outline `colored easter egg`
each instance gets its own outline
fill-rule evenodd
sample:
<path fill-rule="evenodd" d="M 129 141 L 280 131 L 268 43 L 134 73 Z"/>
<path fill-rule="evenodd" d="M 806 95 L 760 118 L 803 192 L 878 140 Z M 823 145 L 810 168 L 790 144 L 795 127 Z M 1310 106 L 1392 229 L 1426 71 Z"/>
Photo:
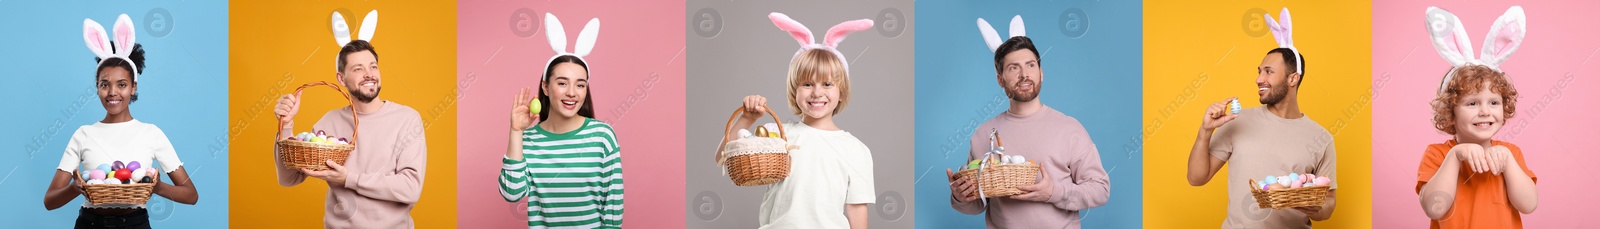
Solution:
<path fill-rule="evenodd" d="M 770 132 L 763 126 L 759 126 L 755 128 L 754 135 L 760 137 L 767 137 L 769 136 L 768 132 Z"/>
<path fill-rule="evenodd" d="M 1230 108 L 1230 112 L 1233 114 L 1238 114 L 1242 111 L 1242 107 L 1240 103 L 1235 99 L 1236 100 L 1232 100 L 1229 106 Z"/>
<path fill-rule="evenodd" d="M 533 115 L 538 115 L 542 110 L 542 102 L 541 102 L 537 99 L 532 99 L 530 103 L 529 108 L 530 114 Z"/>
<path fill-rule="evenodd" d="M 1299 188 L 1303 187 L 1304 184 L 1300 182 L 1294 182 L 1288 187 L 1291 188 Z"/>
<path fill-rule="evenodd" d="M 121 181 L 116 179 L 117 178 L 105 178 L 107 179 L 103 180 L 105 184 L 119 184 L 123 183 Z"/>
<path fill-rule="evenodd" d="M 102 180 L 89 180 L 84 183 L 86 184 L 94 185 L 99 184 L 104 184 L 104 181 Z"/>
<path fill-rule="evenodd" d="M 1316 185 L 1322 186 L 1326 186 L 1330 184 L 1332 180 L 1326 177 L 1319 177 L 1313 180 Z"/>
<path fill-rule="evenodd" d="M 114 177 L 120 180 L 129 180 L 133 173 L 125 168 L 120 170 L 116 171 Z"/>
<path fill-rule="evenodd" d="M 140 178 L 139 183 L 152 183 L 154 182 L 152 178 L 153 177 L 145 177 L 141 179 Z"/>
<path fill-rule="evenodd" d="M 1276 190 L 1283 189 L 1286 187 L 1280 184 L 1272 184 L 1268 185 L 1268 190 Z"/>
<path fill-rule="evenodd" d="M 132 161 L 127 164 L 128 169 L 131 170 L 137 171 L 138 169 L 142 168 L 140 162 L 136 161 Z"/>
<path fill-rule="evenodd" d="M 1304 178 L 1297 173 L 1290 173 L 1289 178 L 1290 176 L 1290 181 L 1296 181 L 1302 179 L 1300 178 Z"/>
<path fill-rule="evenodd" d="M 106 172 L 115 171 L 111 169 L 111 165 L 107 164 L 102 164 L 98 166 L 95 169 L 103 172 Z"/>
<path fill-rule="evenodd" d="M 112 172 L 113 171 L 118 170 L 122 170 L 120 169 L 125 168 L 125 164 L 121 161 L 114 161 L 114 162 L 111 167 Z"/>
<path fill-rule="evenodd" d="M 1262 180 L 1262 182 L 1268 184 L 1277 183 L 1277 177 L 1275 176 L 1267 176 L 1266 178 Z"/>
<path fill-rule="evenodd" d="M 105 171 L 99 170 L 93 170 L 89 172 L 90 181 L 91 180 L 101 180 L 105 179 L 106 175 Z"/>
<path fill-rule="evenodd" d="M 316 130 L 315 133 L 315 135 L 320 136 L 326 136 L 326 135 L 325 131 L 321 130 Z"/>

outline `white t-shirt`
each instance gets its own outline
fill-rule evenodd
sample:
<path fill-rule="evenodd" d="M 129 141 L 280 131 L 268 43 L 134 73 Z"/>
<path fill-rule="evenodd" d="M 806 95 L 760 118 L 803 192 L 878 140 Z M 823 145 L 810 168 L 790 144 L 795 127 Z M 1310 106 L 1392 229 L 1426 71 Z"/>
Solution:
<path fill-rule="evenodd" d="M 115 161 L 130 162 L 137 161 L 144 167 L 154 166 L 154 162 L 159 162 L 163 175 L 177 169 L 182 164 L 165 134 L 153 124 L 143 123 L 136 120 L 120 123 L 107 123 L 99 122 L 89 125 L 80 126 L 71 137 L 57 169 L 70 173 L 76 172 L 81 176 L 86 176 L 88 171 L 102 164 L 111 164 Z M 95 208 L 144 208 L 144 205 L 93 205 L 85 201 L 82 207 Z"/>
<path fill-rule="evenodd" d="M 772 185 L 765 194 L 759 216 L 760 228 L 848 228 L 849 224 L 844 212 L 845 204 L 869 204 L 875 202 L 872 158 L 869 148 L 848 132 L 840 130 L 819 130 L 800 123 L 784 124 L 789 145 L 796 147 L 790 150 L 791 162 L 791 171 L 786 179 Z"/>

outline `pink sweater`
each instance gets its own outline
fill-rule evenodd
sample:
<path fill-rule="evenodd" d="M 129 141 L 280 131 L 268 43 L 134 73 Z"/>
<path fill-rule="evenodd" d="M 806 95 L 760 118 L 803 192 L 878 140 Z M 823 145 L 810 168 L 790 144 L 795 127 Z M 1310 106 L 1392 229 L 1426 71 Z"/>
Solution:
<path fill-rule="evenodd" d="M 426 144 L 421 117 L 415 109 L 384 100 L 384 105 L 374 112 L 360 114 L 360 136 L 354 139 L 357 145 L 345 164 L 346 180 L 342 187 L 329 183 L 324 219 L 326 228 L 414 228 L 410 212 L 421 194 L 427 159 Z M 351 110 L 348 106 L 342 109 L 328 111 L 314 126 L 314 130 L 325 130 L 327 134 L 349 138 L 354 133 Z M 277 169 L 280 185 L 293 186 L 302 183 L 307 177 L 296 169 L 287 168 L 278 160 Z"/>
<path fill-rule="evenodd" d="M 1109 177 L 1103 167 L 1097 150 L 1086 129 L 1075 119 L 1046 106 L 1029 116 L 1019 116 L 1008 113 L 1003 113 L 982 124 L 973 132 L 969 158 L 981 158 L 989 149 L 989 135 L 992 130 L 998 130 L 1003 141 L 1006 155 L 1021 155 L 1040 164 L 1042 169 L 1054 181 L 1054 193 L 1047 203 L 1018 200 L 1007 198 L 989 198 L 987 209 L 981 201 L 958 202 L 952 194 L 951 204 L 954 209 L 965 214 L 978 214 L 987 211 L 986 220 L 988 228 L 1081 228 L 1079 211 L 1104 205 L 1109 200 Z"/>

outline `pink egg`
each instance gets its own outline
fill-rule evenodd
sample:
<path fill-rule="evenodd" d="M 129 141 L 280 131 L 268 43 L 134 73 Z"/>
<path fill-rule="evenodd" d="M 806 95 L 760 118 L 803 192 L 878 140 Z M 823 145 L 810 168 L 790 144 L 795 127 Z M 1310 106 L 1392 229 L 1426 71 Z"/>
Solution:
<path fill-rule="evenodd" d="M 89 175 L 90 179 L 93 180 L 101 180 L 105 179 L 106 175 L 107 174 L 103 171 L 99 170 L 92 170 Z"/>
<path fill-rule="evenodd" d="M 1330 184 L 1332 180 L 1326 177 L 1319 177 L 1314 179 L 1314 184 L 1321 186 L 1326 186 Z"/>
<path fill-rule="evenodd" d="M 1299 182 L 1292 182 L 1292 184 L 1288 187 L 1291 188 L 1299 188 L 1303 187 L 1303 183 Z"/>

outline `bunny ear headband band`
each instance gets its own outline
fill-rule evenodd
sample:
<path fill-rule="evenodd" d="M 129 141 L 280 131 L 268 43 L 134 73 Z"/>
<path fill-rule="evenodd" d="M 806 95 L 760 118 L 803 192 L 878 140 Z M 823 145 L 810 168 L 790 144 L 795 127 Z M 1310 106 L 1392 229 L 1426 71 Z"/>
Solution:
<path fill-rule="evenodd" d="M 571 52 L 567 52 L 567 38 L 563 27 L 557 17 L 550 13 L 546 13 L 544 22 L 547 36 L 551 46 L 556 54 L 547 61 L 547 67 L 551 64 L 558 58 L 562 56 L 573 56 L 584 62 L 585 70 L 588 71 L 588 62 L 582 58 L 591 53 L 595 45 L 600 27 L 600 22 L 598 18 L 594 18 L 590 19 L 579 33 L 575 45 L 575 50 Z"/>
<path fill-rule="evenodd" d="M 833 26 L 826 32 L 823 43 L 819 44 L 814 42 L 814 37 L 809 29 L 802 24 L 781 13 L 774 12 L 769 15 L 769 19 L 779 28 L 789 33 L 801 46 L 800 50 L 796 52 L 794 58 L 798 58 L 800 54 L 807 50 L 814 49 L 820 49 L 828 51 L 836 56 L 844 66 L 847 73 L 850 66 L 844 56 L 837 49 L 839 43 L 850 33 L 870 29 L 875 23 L 870 19 L 860 19 L 843 22 Z"/>
<path fill-rule="evenodd" d="M 131 66 L 130 72 L 134 82 L 137 82 L 138 76 L 138 67 L 129 57 L 133 51 L 135 43 L 135 29 L 130 18 L 127 14 L 120 14 L 114 24 L 114 34 L 108 35 L 102 25 L 91 19 L 86 18 L 84 21 L 84 38 L 88 48 L 102 60 L 98 63 L 102 65 L 113 58 L 122 59 Z M 114 43 L 116 48 L 112 48 Z"/>
<path fill-rule="evenodd" d="M 1000 37 L 995 29 L 990 25 L 991 24 L 980 17 L 977 22 L 980 32 L 988 47 L 991 52 L 996 51 L 1001 44 L 1007 40 Z M 1026 35 L 1023 21 L 1019 14 L 1011 18 L 1009 36 L 1012 37 L 1022 37 Z"/>
<path fill-rule="evenodd" d="M 1289 10 L 1285 7 L 1280 11 L 1280 20 L 1274 20 L 1270 14 L 1263 14 L 1270 31 L 1274 36 L 1276 42 L 1280 48 L 1288 48 L 1296 58 L 1296 72 L 1305 75 L 1303 60 L 1303 56 L 1294 45 L 1292 33 L 1292 23 Z"/>
<path fill-rule="evenodd" d="M 344 17 L 339 12 L 335 11 L 332 15 L 332 29 L 338 46 L 342 47 L 351 42 L 351 34 L 353 33 L 350 29 Z M 373 37 L 377 24 L 378 11 L 372 10 L 361 21 L 362 25 L 360 29 L 359 40 L 370 41 Z M 342 57 L 336 57 L 336 69 L 343 66 L 337 66 L 337 60 Z"/>
<path fill-rule="evenodd" d="M 1500 71 L 1498 67 L 1518 48 L 1523 41 L 1526 34 L 1526 17 L 1523 10 L 1520 6 L 1512 6 L 1492 24 L 1482 46 L 1481 54 L 1474 56 L 1470 41 L 1459 19 L 1453 14 L 1443 9 L 1436 7 L 1428 7 L 1426 13 L 1426 20 L 1431 42 L 1439 54 L 1452 65 L 1452 69 L 1441 82 L 1439 93 L 1443 93 L 1448 83 L 1454 76 L 1454 69 L 1465 66 L 1475 65 L 1486 66 L 1496 71 Z"/>

